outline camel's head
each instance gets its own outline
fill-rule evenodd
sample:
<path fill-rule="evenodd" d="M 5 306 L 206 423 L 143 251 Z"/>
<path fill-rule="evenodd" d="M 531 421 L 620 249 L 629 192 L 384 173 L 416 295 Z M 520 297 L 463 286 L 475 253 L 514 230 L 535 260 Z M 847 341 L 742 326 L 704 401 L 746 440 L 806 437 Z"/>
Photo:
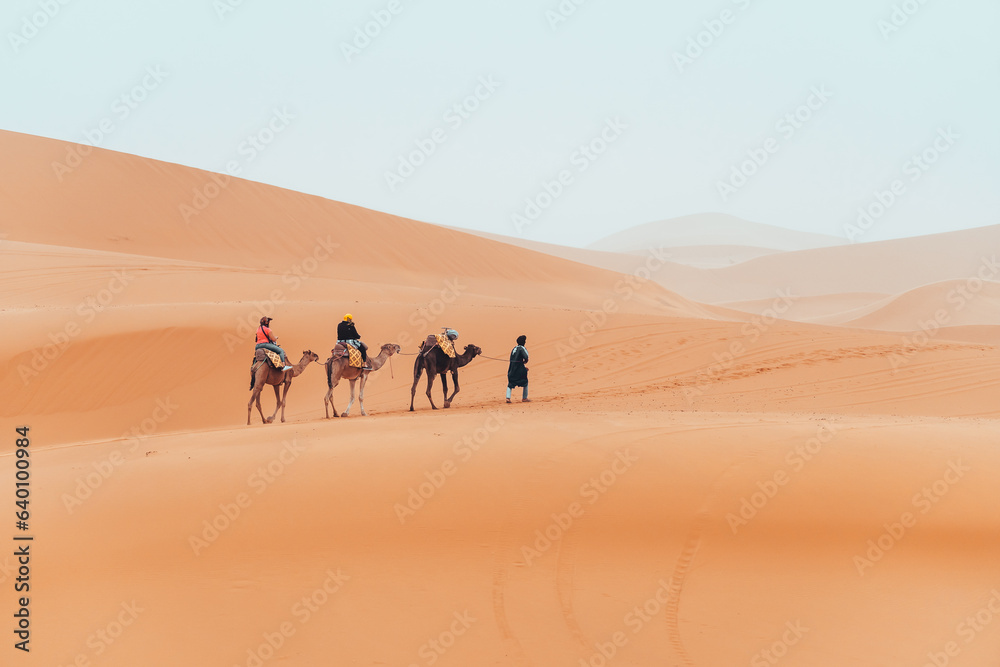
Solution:
<path fill-rule="evenodd" d="M 473 357 L 477 356 L 482 354 L 482 349 L 476 345 L 470 344 L 465 347 L 466 354 L 468 353 Z"/>
<path fill-rule="evenodd" d="M 401 346 L 397 344 L 393 343 L 382 344 L 381 349 L 384 351 L 390 356 L 397 353 L 401 352 Z"/>
<path fill-rule="evenodd" d="M 305 350 L 302 355 L 308 359 L 307 363 L 315 362 L 319 362 L 319 356 L 310 350 Z"/>

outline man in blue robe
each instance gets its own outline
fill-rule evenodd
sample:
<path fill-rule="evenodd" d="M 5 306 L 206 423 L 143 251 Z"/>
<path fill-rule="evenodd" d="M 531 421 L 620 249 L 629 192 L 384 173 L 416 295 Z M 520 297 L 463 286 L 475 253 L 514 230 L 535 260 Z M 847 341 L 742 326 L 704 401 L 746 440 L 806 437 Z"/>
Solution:
<path fill-rule="evenodd" d="M 511 393 L 513 388 L 518 387 L 523 387 L 522 398 L 522 402 L 530 402 L 528 395 L 528 369 L 527 364 L 529 357 L 527 350 L 524 346 L 526 342 L 526 336 L 522 335 L 517 338 L 517 345 L 511 350 L 508 374 L 508 385 L 506 393 L 506 402 L 511 404 Z"/>

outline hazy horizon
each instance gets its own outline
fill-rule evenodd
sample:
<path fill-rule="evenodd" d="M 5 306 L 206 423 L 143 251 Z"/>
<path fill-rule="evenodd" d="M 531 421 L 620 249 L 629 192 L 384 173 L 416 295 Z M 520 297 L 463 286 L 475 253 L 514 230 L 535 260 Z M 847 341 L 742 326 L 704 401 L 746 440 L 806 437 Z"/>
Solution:
<path fill-rule="evenodd" d="M 666 6 L 646 1 L 613 5 L 587 0 L 515 1 L 496 6 L 381 0 L 359 4 L 306 2 L 277 8 L 240 0 L 135 5 L 119 0 L 79 4 L 63 0 L 13 1 L 5 5 L 0 77 L 7 95 L 0 109 L 0 129 L 83 143 L 268 183 L 426 222 L 578 247 L 639 224 L 703 213 L 723 213 L 757 223 L 862 242 L 938 233 L 999 223 L 1000 130 L 994 121 L 1000 51 L 990 40 L 1000 26 L 1000 5 L 980 0 L 945 5 L 908 0 L 818 7 L 739 0 Z"/>

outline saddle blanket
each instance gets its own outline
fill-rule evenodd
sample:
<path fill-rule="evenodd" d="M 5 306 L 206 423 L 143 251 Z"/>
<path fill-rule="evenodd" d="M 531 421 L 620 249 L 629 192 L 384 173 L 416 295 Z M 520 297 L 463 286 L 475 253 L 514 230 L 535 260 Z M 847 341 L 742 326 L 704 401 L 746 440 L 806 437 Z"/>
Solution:
<path fill-rule="evenodd" d="M 338 358 L 345 356 L 345 353 L 348 357 L 348 365 L 355 368 L 363 368 L 365 364 L 360 350 L 355 347 L 351 344 L 347 345 L 338 342 L 336 346 L 332 351 L 334 355 Z"/>
<path fill-rule="evenodd" d="M 255 351 L 255 361 L 262 361 L 266 359 L 272 367 L 278 370 L 282 370 L 285 365 L 281 360 L 281 356 L 271 350 L 263 349 L 259 349 Z"/>
<path fill-rule="evenodd" d="M 457 356 L 453 341 L 445 334 L 430 334 L 424 342 L 420 346 L 419 350 L 425 354 L 436 346 L 440 348 L 448 357 L 453 358 Z"/>

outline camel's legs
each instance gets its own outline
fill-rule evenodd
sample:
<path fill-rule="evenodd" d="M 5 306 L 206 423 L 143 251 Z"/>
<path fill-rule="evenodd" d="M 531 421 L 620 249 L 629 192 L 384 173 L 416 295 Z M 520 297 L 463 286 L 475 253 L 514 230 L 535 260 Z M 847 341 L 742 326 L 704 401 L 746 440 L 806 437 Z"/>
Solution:
<path fill-rule="evenodd" d="M 272 423 L 277 415 L 280 408 L 281 403 L 280 396 L 280 390 L 278 384 L 272 385 L 274 390 L 275 396 L 276 404 L 274 412 L 271 417 L 266 420 L 266 423 Z"/>
<path fill-rule="evenodd" d="M 333 417 L 336 418 L 340 417 L 334 405 L 333 394 L 334 389 L 338 386 L 340 381 L 342 378 L 342 369 L 336 369 L 331 378 L 330 384 L 332 385 L 328 392 L 330 406 L 333 413 Z"/>
<path fill-rule="evenodd" d="M 452 376 L 454 387 L 451 397 L 446 400 L 450 404 L 454 399 L 460 389 L 459 384 L 458 373 L 457 369 L 452 371 Z"/>
<path fill-rule="evenodd" d="M 248 418 L 247 425 L 251 425 L 251 417 L 253 405 L 255 400 L 257 400 L 258 406 L 259 409 L 259 397 L 261 388 L 258 384 L 251 392 L 250 398 L 248 404 Z M 263 421 L 263 415 L 261 415 L 262 419 Z"/>
<path fill-rule="evenodd" d="M 349 378 L 350 392 L 350 398 L 349 403 L 342 415 L 347 418 L 355 400 L 355 385 L 358 378 Z"/>
<path fill-rule="evenodd" d="M 281 422 L 284 423 L 285 421 L 285 414 L 286 402 L 287 394 L 289 390 L 291 382 L 290 379 L 283 384 L 283 388 L 281 402 Z M 276 387 L 276 394 L 277 392 L 277 385 Z"/>
<path fill-rule="evenodd" d="M 435 375 L 428 370 L 427 377 L 427 387 L 426 394 L 430 402 L 433 409 L 438 409 L 436 405 L 434 404 L 431 393 Z"/>
<path fill-rule="evenodd" d="M 418 355 L 418 356 L 414 364 L 414 380 L 411 389 L 411 400 L 410 411 L 414 411 L 414 400 L 416 388 L 423 370 L 422 358 Z"/>
<path fill-rule="evenodd" d="M 324 403 L 325 417 L 329 419 L 330 417 L 330 408 L 333 405 L 332 400 L 333 389 L 329 388 L 324 398 Z M 336 412 L 334 410 L 334 416 L 336 416 Z"/>
<path fill-rule="evenodd" d="M 368 378 L 368 373 L 363 373 L 361 376 L 361 380 L 359 394 L 360 409 L 362 416 L 367 416 L 364 406 L 364 396 L 365 388 Z"/>
<path fill-rule="evenodd" d="M 262 420 L 262 423 L 268 423 L 262 412 L 261 399 L 261 395 L 264 384 L 259 384 L 257 388 L 256 398 L 255 403 Z"/>
<path fill-rule="evenodd" d="M 448 386 L 446 372 L 441 372 L 440 375 L 442 385 L 444 406 L 442 406 L 446 408 L 450 407 L 450 402 L 448 396 Z"/>

